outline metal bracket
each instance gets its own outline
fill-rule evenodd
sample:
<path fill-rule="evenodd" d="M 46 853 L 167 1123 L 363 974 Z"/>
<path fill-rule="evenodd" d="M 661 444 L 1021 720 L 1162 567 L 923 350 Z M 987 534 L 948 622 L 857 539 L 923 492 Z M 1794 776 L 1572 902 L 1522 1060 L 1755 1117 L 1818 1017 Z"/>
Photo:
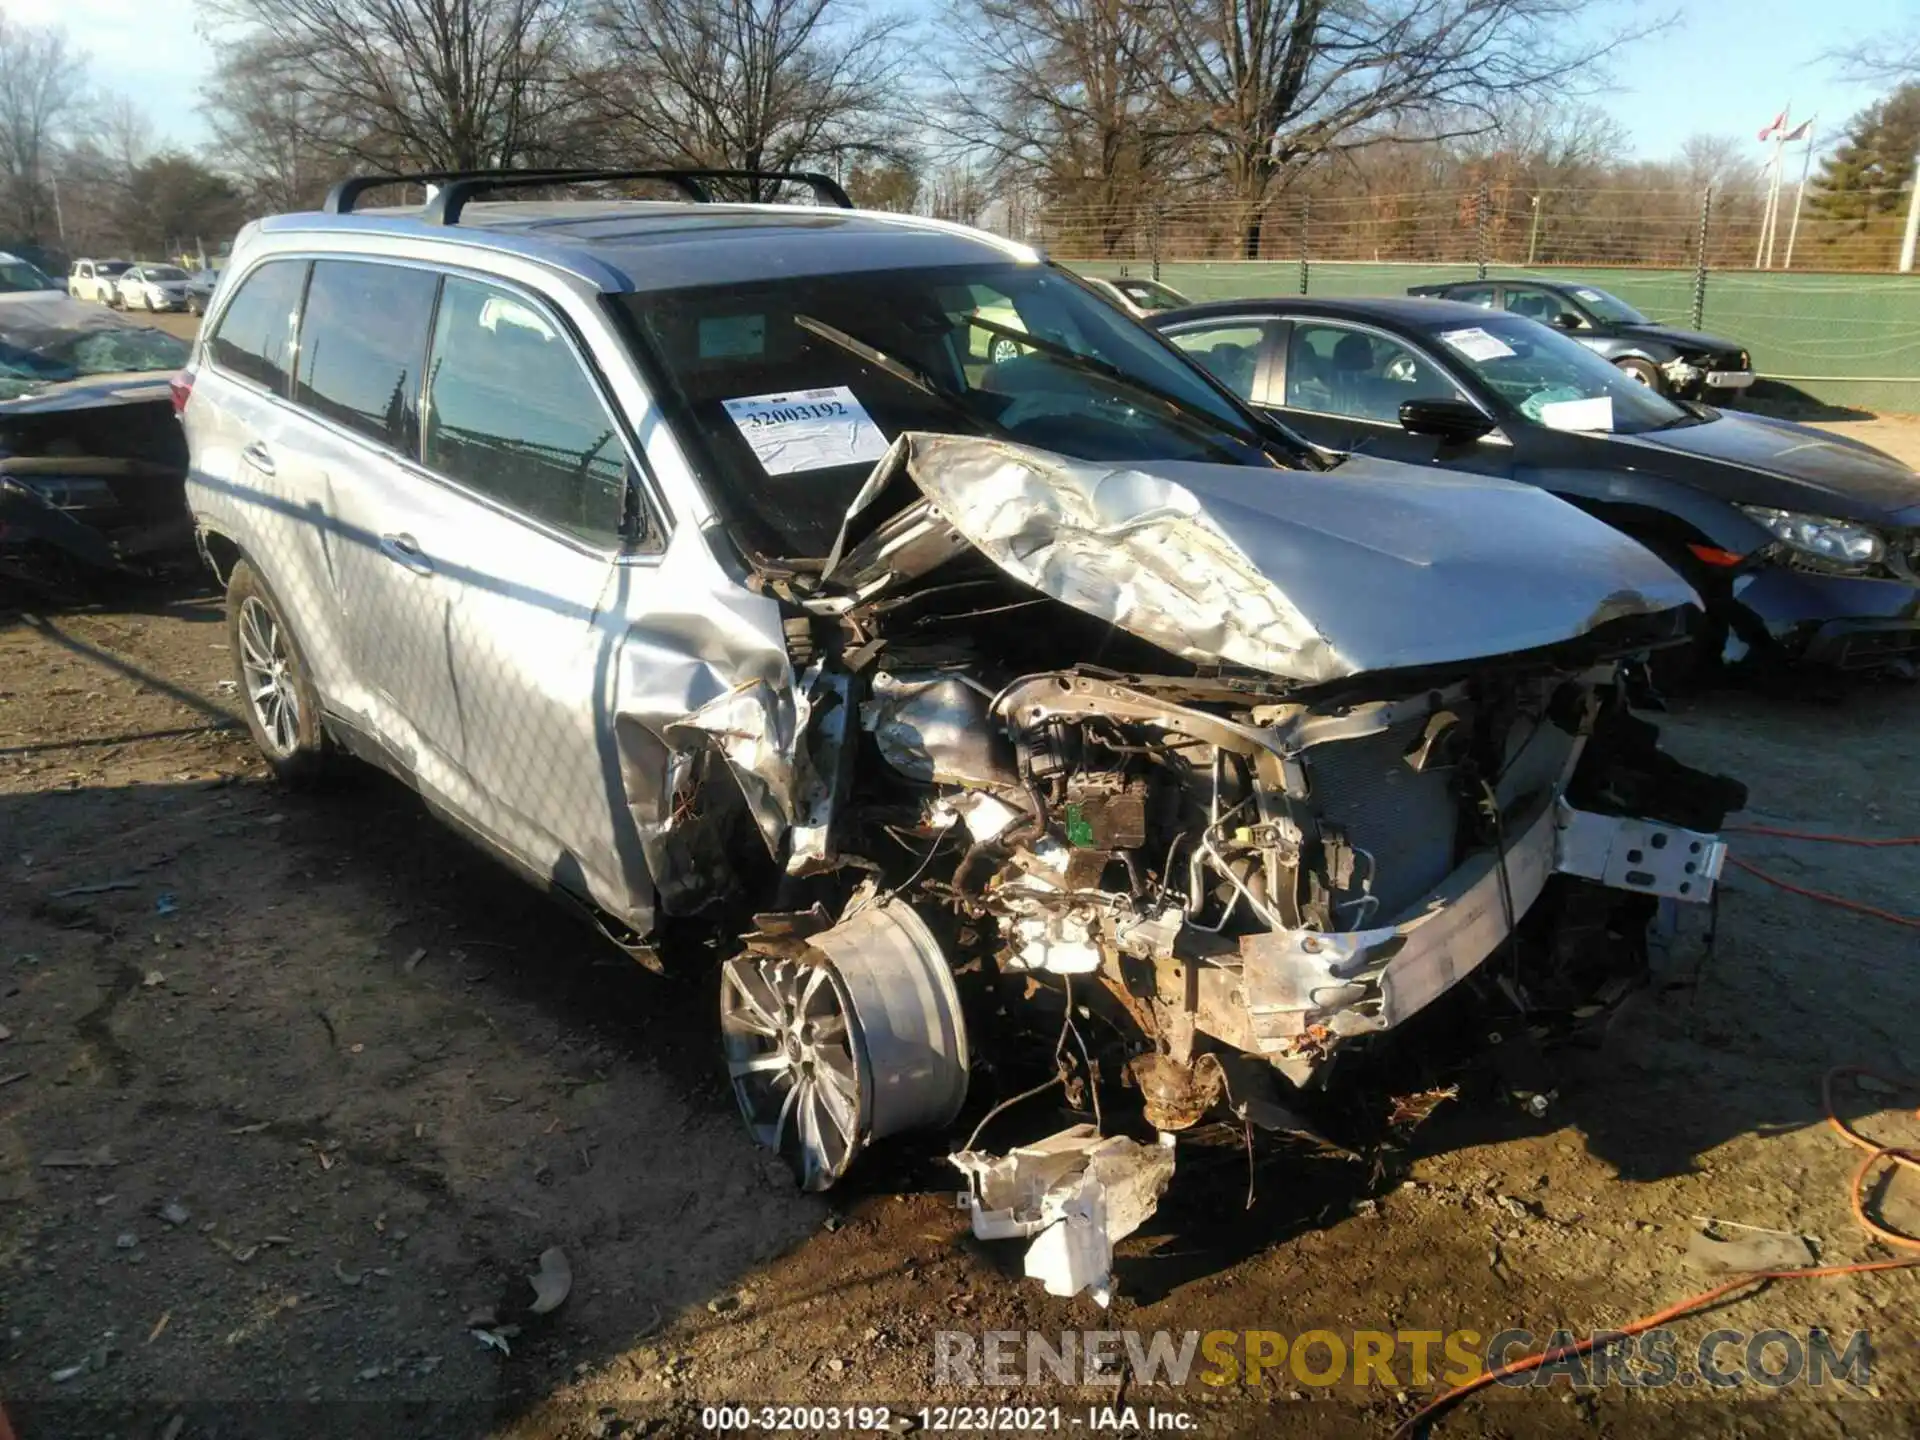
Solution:
<path fill-rule="evenodd" d="M 1707 903 L 1724 865 L 1727 845 L 1716 836 L 1633 817 L 1606 816 L 1578 810 L 1562 801 L 1556 805 L 1556 872 L 1593 880 L 1612 888 L 1694 903 Z"/>

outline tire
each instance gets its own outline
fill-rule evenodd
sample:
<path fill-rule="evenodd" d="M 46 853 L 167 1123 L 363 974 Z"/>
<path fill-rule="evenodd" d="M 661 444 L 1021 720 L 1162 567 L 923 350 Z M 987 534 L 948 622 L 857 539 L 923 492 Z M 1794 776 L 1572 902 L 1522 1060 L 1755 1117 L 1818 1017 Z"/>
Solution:
<path fill-rule="evenodd" d="M 247 728 L 259 752 L 281 782 L 297 788 L 313 788 L 325 783 L 336 771 L 338 757 L 324 730 L 320 703 L 303 650 L 276 597 L 253 565 L 244 559 L 236 562 L 227 583 L 226 612 L 229 645 Z M 272 693 L 255 698 L 256 693 L 270 684 Z"/>
<path fill-rule="evenodd" d="M 198 296 L 190 295 L 186 302 L 186 309 L 188 313 L 197 317 L 204 317 L 205 310 L 204 303 Z"/>
<path fill-rule="evenodd" d="M 1665 395 L 1668 389 L 1665 377 L 1659 369 L 1649 361 L 1636 357 L 1624 357 L 1613 362 L 1615 366 L 1631 379 L 1661 395 Z"/>
<path fill-rule="evenodd" d="M 988 348 L 988 362 L 995 365 L 1008 363 L 1019 358 L 1022 352 L 1019 344 L 1010 338 L 1002 336 L 993 338 Z"/>

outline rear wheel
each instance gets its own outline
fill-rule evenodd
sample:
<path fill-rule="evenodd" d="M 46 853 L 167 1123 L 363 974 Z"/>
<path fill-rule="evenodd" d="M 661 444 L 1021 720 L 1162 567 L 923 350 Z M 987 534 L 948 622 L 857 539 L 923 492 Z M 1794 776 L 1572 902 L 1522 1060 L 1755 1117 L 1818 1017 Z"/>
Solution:
<path fill-rule="evenodd" d="M 1019 343 L 1007 337 L 996 337 L 989 346 L 988 357 L 991 364 L 1004 364 L 1019 358 L 1022 352 Z"/>
<path fill-rule="evenodd" d="M 251 737 L 276 776 L 286 784 L 305 787 L 323 782 L 332 771 L 334 755 L 324 730 L 319 699 L 303 652 L 277 599 L 248 560 L 239 560 L 232 569 L 227 588 L 227 625 L 240 696 Z"/>
<path fill-rule="evenodd" d="M 1613 362 L 1617 368 L 1634 381 L 1658 393 L 1665 394 L 1667 390 L 1665 378 L 1658 368 L 1649 361 L 1636 357 L 1624 357 Z"/>

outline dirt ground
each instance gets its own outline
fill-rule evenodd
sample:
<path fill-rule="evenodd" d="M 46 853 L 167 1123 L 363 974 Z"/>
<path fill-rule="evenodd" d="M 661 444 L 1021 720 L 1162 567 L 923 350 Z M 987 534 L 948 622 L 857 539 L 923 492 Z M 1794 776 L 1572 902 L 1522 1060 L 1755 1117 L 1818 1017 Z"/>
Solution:
<path fill-rule="evenodd" d="M 1719 1279 L 1687 1255 L 1702 1216 L 1809 1236 L 1823 1264 L 1885 1258 L 1848 1214 L 1848 1180 L 1858 1157 L 1821 1120 L 1820 1075 L 1841 1062 L 1920 1076 L 1920 951 L 1912 932 L 1728 873 L 1712 958 L 1692 943 L 1608 1026 L 1604 1046 L 1550 1055 L 1555 1101 L 1537 1118 L 1502 1097 L 1496 1046 L 1439 1070 L 1462 1094 L 1403 1142 L 1354 1162 L 1263 1143 L 1251 1181 L 1237 1136 L 1188 1148 L 1157 1217 L 1122 1245 L 1113 1309 L 1050 1298 L 1020 1276 L 1020 1246 L 974 1243 L 934 1142 L 871 1158 L 830 1198 L 806 1197 L 745 1138 L 717 1062 L 711 956 L 671 956 L 665 977 L 636 966 L 437 825 L 406 792 L 376 776 L 322 799 L 277 790 L 236 725 L 226 637 L 216 596 L 169 593 L 54 613 L 0 612 L 0 1393 L 19 1438 L 700 1434 L 704 1405 L 797 1402 L 884 1404 L 918 1428 L 923 1404 L 1059 1402 L 1062 1429 L 1099 1428 L 1085 1407 L 1124 1402 L 1190 1415 L 1193 1434 L 1386 1434 L 1434 1390 L 1399 1360 L 1394 1383 L 1312 1389 L 1281 1369 L 1257 1385 L 1151 1387 L 1129 1375 L 1032 1391 L 934 1385 L 935 1332 L 1272 1329 L 1590 1332 L 1660 1308 Z M 1683 1355 L 1714 1327 L 1871 1332 L 1871 1378 L 1823 1387 L 1497 1392 L 1455 1410 L 1440 1434 L 1910 1436 L 1920 1422 L 1915 1276 L 1893 1273 L 1780 1286 L 1678 1325 Z M 1837 706 L 1714 694 L 1657 717 L 1680 757 L 1748 781 L 1754 803 L 1737 821 L 1875 837 L 1920 836 L 1920 691 L 1867 687 Z M 1734 854 L 1785 880 L 1911 915 L 1920 910 L 1920 849 L 1852 848 L 1737 835 Z M 1842 1089 L 1845 1113 L 1892 1143 L 1920 1144 L 1915 1095 Z M 552 1314 L 531 1315 L 528 1276 L 550 1246 L 568 1257 L 573 1292 Z M 1066 1120 L 1042 1100 L 997 1121 L 988 1143 L 1036 1137 Z M 1839 426 L 1920 461 L 1920 421 Z M 1881 1197 L 1890 1221 L 1920 1228 L 1920 1191 Z M 981 1434 L 992 1417 L 933 1414 L 924 1426 Z"/>

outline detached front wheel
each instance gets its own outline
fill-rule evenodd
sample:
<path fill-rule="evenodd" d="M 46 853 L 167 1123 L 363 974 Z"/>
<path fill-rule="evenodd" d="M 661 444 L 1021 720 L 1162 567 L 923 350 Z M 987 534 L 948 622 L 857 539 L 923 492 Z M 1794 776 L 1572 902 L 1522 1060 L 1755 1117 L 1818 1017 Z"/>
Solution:
<path fill-rule="evenodd" d="M 255 744 L 278 778 L 287 784 L 304 787 L 321 783 L 331 771 L 333 754 L 323 727 L 320 702 L 303 653 L 280 604 L 252 563 L 242 560 L 234 565 L 227 586 L 227 626 L 246 723 Z"/>
<path fill-rule="evenodd" d="M 959 1000 L 943 953 L 925 924 L 908 905 L 871 903 L 804 941 L 788 940 L 779 954 L 751 950 L 726 962 L 721 975 L 720 1012 L 723 1050 L 738 1103 L 753 1139 L 782 1156 L 806 1191 L 824 1191 L 837 1181 L 867 1145 L 897 1133 L 950 1124 L 964 1103 L 968 1074 L 967 1040 Z"/>

